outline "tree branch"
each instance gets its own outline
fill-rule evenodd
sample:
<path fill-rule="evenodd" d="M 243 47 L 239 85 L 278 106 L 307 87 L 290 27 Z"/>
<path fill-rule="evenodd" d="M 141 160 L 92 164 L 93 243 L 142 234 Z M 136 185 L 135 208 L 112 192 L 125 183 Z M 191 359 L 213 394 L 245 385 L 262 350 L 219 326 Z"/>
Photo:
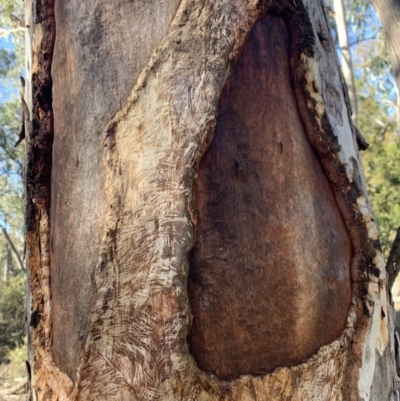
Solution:
<path fill-rule="evenodd" d="M 27 382 L 27 380 L 24 380 L 24 381 L 12 387 L 1 390 L 0 391 L 0 395 L 2 396 L 14 394 L 22 389 L 26 386 Z"/>
<path fill-rule="evenodd" d="M 355 45 L 357 45 L 361 43 L 366 41 L 375 40 L 377 38 L 376 35 L 371 36 L 373 37 L 368 37 L 362 38 L 355 40 L 354 41 L 349 43 L 349 47 L 351 47 Z"/>
<path fill-rule="evenodd" d="M 5 237 L 7 242 L 11 248 L 14 256 L 14 258 L 17 263 L 22 271 L 25 271 L 25 268 L 22 260 L 13 242 L 8 234 L 7 230 L 2 226 L 0 226 L 3 233 Z"/>
<path fill-rule="evenodd" d="M 18 17 L 12 13 L 4 10 L 3 9 L 0 13 L 4 15 L 7 15 L 10 19 L 11 20 L 17 23 L 19 27 L 24 27 L 24 20 Z"/>
<path fill-rule="evenodd" d="M 1 28 L 0 31 L 0 36 L 5 36 L 13 33 L 20 32 L 25 32 L 25 28 L 23 27 L 19 27 L 15 28 L 11 28 L 5 29 Z"/>

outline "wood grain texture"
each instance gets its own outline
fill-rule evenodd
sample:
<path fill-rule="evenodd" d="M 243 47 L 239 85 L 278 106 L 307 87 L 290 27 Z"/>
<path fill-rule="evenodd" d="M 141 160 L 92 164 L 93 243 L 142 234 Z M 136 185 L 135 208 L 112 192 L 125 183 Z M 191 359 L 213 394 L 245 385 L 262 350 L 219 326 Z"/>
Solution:
<path fill-rule="evenodd" d="M 27 316 L 29 324 L 29 331 L 28 335 L 32 385 L 30 398 L 37 399 L 39 389 L 39 399 L 54 392 L 62 399 L 72 387 L 72 383 L 67 376 L 62 373 L 52 358 L 52 335 L 51 294 L 50 283 L 51 279 L 50 266 L 50 217 L 52 150 L 54 131 L 54 117 L 52 103 L 52 77 L 51 72 L 55 35 L 54 0 L 39 0 L 33 4 L 28 1 L 25 6 L 27 34 L 30 43 L 27 61 L 27 75 L 26 98 L 32 120 L 26 124 L 26 155 L 24 181 L 26 194 L 25 205 L 26 255 L 30 293 L 27 302 Z"/>
<path fill-rule="evenodd" d="M 290 73 L 290 36 L 283 18 L 267 15 L 252 30 L 227 85 L 222 92 L 219 102 L 217 124 L 211 145 L 199 164 L 194 187 L 194 197 L 197 215 L 196 242 L 191 254 L 189 269 L 189 295 L 193 318 L 189 341 L 191 352 L 202 369 L 226 380 L 234 379 L 244 374 L 265 374 L 280 366 L 291 366 L 305 360 L 322 346 L 338 338 L 344 329 L 352 295 L 350 275 L 351 255 L 351 242 L 327 179 L 306 135 L 298 110 Z"/>
<path fill-rule="evenodd" d="M 53 62 L 55 131 L 52 197 L 52 287 L 54 328 L 53 337 L 53 350 L 56 362 L 71 378 L 75 377 L 90 311 L 93 305 L 94 290 L 93 277 L 98 258 L 104 222 L 105 207 L 104 170 L 102 164 L 102 132 L 106 124 L 118 111 L 129 94 L 132 86 L 147 63 L 152 53 L 167 33 L 180 0 L 164 1 L 113 1 L 99 0 L 88 2 L 77 1 L 57 1 L 55 9 L 57 32 Z"/>
<path fill-rule="evenodd" d="M 103 155 L 102 174 L 105 194 L 103 227 L 97 221 L 94 232 L 102 231 L 101 241 L 87 237 L 87 247 L 99 244 L 99 261 L 93 275 L 93 301 L 77 375 L 74 382 L 55 364 L 52 346 L 53 326 L 51 308 L 56 306 L 50 290 L 49 250 L 50 226 L 47 210 L 39 209 L 27 243 L 30 267 L 37 279 L 32 286 L 32 298 L 38 302 L 44 317 L 31 330 L 34 399 L 50 401 L 191 400 L 279 401 L 283 399 L 320 401 L 367 400 L 379 392 L 374 383 L 390 383 L 392 360 L 392 339 L 388 333 L 386 280 L 376 226 L 366 195 L 358 157 L 333 41 L 329 37 L 329 24 L 321 1 L 182 0 L 165 39 L 156 47 L 138 79 L 132 76 L 134 87 L 127 101 L 121 100 L 117 87 L 111 102 L 119 105 L 117 115 L 108 122 L 102 137 Z M 188 252 L 193 244 L 196 220 L 192 187 L 198 162 L 211 141 L 216 123 L 221 92 L 250 32 L 258 20 L 266 14 L 279 15 L 285 22 L 290 38 L 290 67 L 298 108 L 306 133 L 331 187 L 351 240 L 353 249 L 351 266 L 353 289 L 353 301 L 348 314 L 346 326 L 340 337 L 320 349 L 303 363 L 277 369 L 268 374 L 240 376 L 237 380 L 223 381 L 200 369 L 190 352 L 186 341 L 191 319 L 187 289 L 188 267 Z M 31 53 L 37 55 L 48 38 L 41 22 L 35 22 L 31 34 L 35 39 Z M 60 356 L 64 371 L 73 372 L 77 350 L 73 349 L 65 360 Z M 44 1 L 28 0 L 27 9 L 45 12 L 50 5 Z M 123 47 L 129 53 L 131 44 L 114 39 L 114 48 Z M 97 108 L 97 97 L 84 106 Z M 90 62 L 81 51 L 78 63 Z M 66 178 L 55 172 L 53 182 Z M 42 69 L 40 62 L 34 62 L 32 70 Z M 55 196 L 53 223 L 57 224 Z M 79 334 L 75 334 L 75 344 L 80 344 Z M 68 133 L 68 126 L 63 126 L 62 135 Z M 319 164 L 310 156 L 308 162 Z"/>

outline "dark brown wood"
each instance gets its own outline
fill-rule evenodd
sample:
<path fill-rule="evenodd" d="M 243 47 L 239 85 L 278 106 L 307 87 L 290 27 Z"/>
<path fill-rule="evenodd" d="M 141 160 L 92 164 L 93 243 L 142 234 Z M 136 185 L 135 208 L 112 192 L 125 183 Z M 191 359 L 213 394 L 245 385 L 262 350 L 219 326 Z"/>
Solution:
<path fill-rule="evenodd" d="M 102 237 L 105 210 L 104 173 L 102 157 L 103 143 L 102 133 L 106 124 L 124 104 L 140 73 L 148 62 L 153 51 L 160 43 L 168 30 L 180 0 L 145 1 L 107 0 L 88 1 L 72 0 L 56 2 L 55 9 L 57 32 L 53 62 L 55 131 L 53 173 L 51 227 L 52 304 L 53 320 L 53 352 L 57 365 L 71 377 L 75 377 L 89 315 L 92 306 L 94 286 L 92 282 L 93 273 L 99 258 L 99 248 Z"/>
<path fill-rule="evenodd" d="M 244 374 L 262 375 L 280 366 L 289 366 L 303 361 L 324 345 L 339 337 L 344 328 L 351 300 L 350 266 L 352 253 L 351 242 L 324 172 L 307 138 L 298 110 L 290 74 L 289 59 L 289 35 L 283 19 L 269 15 L 259 22 L 251 33 L 232 75 L 221 96 L 216 130 L 210 147 L 199 164 L 194 190 L 197 215 L 196 244 L 191 252 L 189 278 L 189 294 L 193 317 L 193 323 L 189 338 L 190 349 L 200 368 L 227 381 Z"/>

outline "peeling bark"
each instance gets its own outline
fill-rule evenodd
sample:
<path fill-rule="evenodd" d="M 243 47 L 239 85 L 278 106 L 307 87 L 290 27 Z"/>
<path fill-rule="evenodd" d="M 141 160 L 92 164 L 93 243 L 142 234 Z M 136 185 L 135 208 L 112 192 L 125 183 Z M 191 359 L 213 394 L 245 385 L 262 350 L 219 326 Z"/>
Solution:
<path fill-rule="evenodd" d="M 397 382 L 392 331 L 393 311 L 388 301 L 386 274 L 376 226 L 363 183 L 354 129 L 323 4 L 314 1 L 182 0 L 168 29 L 167 17 L 161 30 L 153 33 L 154 48 L 142 51 L 151 59 L 148 63 L 136 62 L 130 82 L 125 76 L 119 83 L 135 86 L 125 105 L 117 87 L 113 94 L 115 117 L 110 116 L 102 137 L 89 134 L 104 117 L 96 97 L 86 106 L 95 113 L 88 126 L 89 110 L 83 123 L 75 118 L 68 125 L 68 111 L 78 113 L 71 102 L 85 84 L 78 73 L 65 89 L 64 79 L 54 77 L 54 105 L 59 117 L 52 154 L 53 125 L 51 68 L 55 28 L 53 2 L 32 0 L 27 2 L 28 22 L 31 17 L 32 61 L 27 60 L 32 76 L 27 86 L 32 87 L 32 131 L 28 140 L 26 185 L 27 189 L 27 239 L 32 299 L 31 338 L 32 384 L 34 399 L 44 400 L 371 400 L 396 394 Z M 188 253 L 195 243 L 196 228 L 200 227 L 201 176 L 207 148 L 212 152 L 214 130 L 216 143 L 223 112 L 218 118 L 218 110 L 231 95 L 224 85 L 235 85 L 235 64 L 241 72 L 240 56 L 244 55 L 255 25 L 264 18 L 281 21 L 287 40 L 289 80 L 293 88 L 292 98 L 308 159 L 313 161 L 323 195 L 307 188 L 308 195 L 331 207 L 336 235 L 342 238 L 331 251 L 339 250 L 344 261 L 343 282 L 351 282 L 338 299 L 338 308 L 325 305 L 321 317 L 332 312 L 339 323 L 317 342 L 303 347 L 293 359 L 286 359 L 262 369 L 250 359 L 249 367 L 215 377 L 218 371 L 197 365 L 186 342 L 192 320 L 187 283 L 190 266 Z M 86 202 L 78 209 L 82 219 L 96 206 L 99 217 L 89 221 L 89 235 L 76 225 L 76 215 L 70 234 L 68 215 L 80 196 L 73 191 L 72 173 L 81 186 L 96 173 L 90 162 L 81 170 L 74 160 L 76 149 L 63 138 L 70 132 L 75 139 L 79 124 L 86 126 L 78 146 L 91 146 L 85 157 L 97 157 L 102 144 L 103 161 L 93 193 L 83 191 Z M 90 65 L 95 54 L 76 52 L 73 57 L 66 55 L 67 65 Z M 79 286 L 77 302 L 62 306 L 64 286 L 74 288 Z M 63 36 L 59 36 L 53 74 L 62 69 Z M 108 12 L 97 8 L 98 25 L 110 18 Z M 99 251 L 99 260 L 92 273 L 87 261 L 93 261 L 93 249 Z M 109 26 L 100 33 L 113 35 L 115 45 L 121 34 Z M 85 248 L 94 247 L 81 261 L 83 239 L 75 233 L 83 233 Z M 293 324 L 306 317 L 302 311 L 289 317 Z M 133 20 L 132 32 L 139 32 L 143 21 Z M 329 271 L 333 258 L 328 255 L 325 267 L 317 272 Z M 313 291 L 322 298 L 328 293 L 316 286 Z M 50 234 L 55 237 L 54 256 L 50 251 Z M 307 289 L 301 287 L 298 297 L 309 297 Z M 64 338 L 69 341 L 64 355 L 61 350 Z M 73 158 L 63 156 L 64 143 Z M 68 240 L 67 251 L 62 249 L 64 234 Z M 129 51 L 129 47 L 120 42 L 120 52 Z M 68 6 L 60 5 L 58 11 L 68 13 Z M 95 30 L 84 37 L 95 40 Z M 300 237 L 297 241 L 308 247 L 307 241 Z M 300 330 L 300 340 L 310 332 Z M 278 314 L 272 314 L 273 320 L 280 324 Z M 84 313 L 78 317 L 71 316 L 72 311 Z M 49 178 L 53 159 L 53 182 Z M 97 37 L 99 47 L 106 43 Z M 62 180 L 69 183 L 63 191 Z M 63 327 L 63 313 L 68 323 Z M 68 32 L 66 18 L 64 36 Z M 91 238 L 100 233 L 102 238 Z"/>

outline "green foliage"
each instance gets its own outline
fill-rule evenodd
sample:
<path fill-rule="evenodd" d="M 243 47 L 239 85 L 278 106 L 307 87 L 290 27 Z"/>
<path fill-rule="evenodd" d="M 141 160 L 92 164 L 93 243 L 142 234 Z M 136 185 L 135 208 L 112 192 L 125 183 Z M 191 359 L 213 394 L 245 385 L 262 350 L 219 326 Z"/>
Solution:
<path fill-rule="evenodd" d="M 0 0 L 0 25 L 3 30 L 7 30 L 16 29 L 24 26 L 24 19 L 23 0 Z"/>
<path fill-rule="evenodd" d="M 16 54 L 6 49 L 0 49 L 0 75 L 4 76 L 8 74 L 8 73 L 13 67 L 16 61 Z"/>
<path fill-rule="evenodd" d="M 0 88 L 2 95 L 0 99 L 0 225 L 6 228 L 16 247 L 22 254 L 23 244 L 22 189 L 22 161 L 24 150 L 24 143 L 20 144 L 16 149 L 14 145 L 18 139 L 21 117 L 21 104 L 19 96 L 19 90 L 20 86 L 19 77 L 23 72 L 24 58 L 24 31 L 23 0 L 0 0 L 0 38 L 7 39 L 8 46 L 0 49 Z M 6 241 L 0 232 L 0 266 L 4 266 L 6 254 L 5 249 Z"/>
<path fill-rule="evenodd" d="M 345 0 L 346 16 L 352 56 L 358 103 L 358 126 L 361 132 L 370 144 L 369 149 L 362 154 L 363 168 L 370 200 L 379 228 L 381 242 L 387 258 L 398 226 L 400 226 L 400 139 L 398 121 L 398 109 L 395 82 L 390 73 L 390 65 L 382 31 L 378 18 L 369 0 Z"/>
<path fill-rule="evenodd" d="M 14 97 L 6 102 L 0 104 L 0 118 L 1 122 L 0 131 L 0 175 L 9 174 L 16 174 L 20 176 L 22 173 L 22 160 L 24 149 L 24 145 L 16 147 L 14 146 L 18 138 L 18 133 L 20 122 L 20 100 Z"/>
<path fill-rule="evenodd" d="M 364 172 L 367 182 L 367 188 L 369 193 L 370 199 L 380 231 L 381 241 L 387 257 L 398 226 L 400 226 L 400 138 L 396 128 L 396 124 L 393 118 L 393 112 L 389 106 L 384 108 L 371 87 L 370 92 L 361 95 L 359 98 L 360 109 L 359 114 L 359 122 L 360 128 L 366 137 L 370 144 L 370 148 L 363 155 Z"/>
<path fill-rule="evenodd" d="M 380 233 L 380 237 L 386 259 L 389 254 L 391 245 L 394 239 L 397 228 L 400 224 L 400 140 L 398 120 L 398 107 L 396 103 L 396 92 L 395 83 L 390 73 L 390 65 L 384 39 L 379 26 L 376 30 L 375 38 L 358 43 L 354 50 L 356 83 L 358 99 L 358 124 L 361 131 L 370 144 L 370 148 L 362 155 L 363 165 L 369 196 L 378 225 Z"/>
<path fill-rule="evenodd" d="M 9 276 L 7 282 L 0 281 L 0 361 L 7 355 L 10 350 L 23 345 L 25 336 L 26 328 L 24 305 L 25 283 L 25 279 L 22 275 L 18 274 L 14 276 Z"/>
<path fill-rule="evenodd" d="M 13 56 L 15 59 L 15 63 L 11 65 L 5 75 L 9 77 L 14 77 L 21 73 L 22 67 L 24 63 L 24 5 L 23 0 L 0 0 L 0 38 L 6 38 L 12 42 L 13 52 Z"/>
<path fill-rule="evenodd" d="M 21 257 L 23 252 L 23 242 L 22 185 L 22 161 L 24 150 L 24 143 L 15 148 L 20 126 L 20 100 L 19 96 L 20 82 L 19 76 L 24 74 L 24 31 L 23 0 L 0 0 L 0 37 L 3 46 L 0 50 L 0 189 L 0 226 L 5 229 Z M 0 361 L 13 349 L 23 344 L 26 330 L 26 324 L 24 316 L 25 282 L 25 276 L 15 259 L 11 249 L 2 231 L 0 231 Z"/>

